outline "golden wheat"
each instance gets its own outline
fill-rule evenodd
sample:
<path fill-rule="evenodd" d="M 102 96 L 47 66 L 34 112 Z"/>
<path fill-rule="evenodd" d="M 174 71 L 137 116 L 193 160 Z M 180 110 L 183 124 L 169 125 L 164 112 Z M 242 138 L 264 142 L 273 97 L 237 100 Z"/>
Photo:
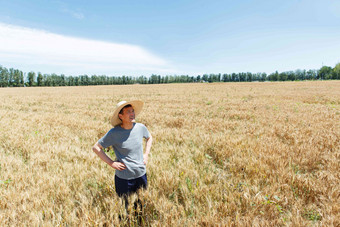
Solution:
<path fill-rule="evenodd" d="M 309 82 L 183 84 L 41 88 L 0 88 L 0 225 L 62 226 L 136 225 L 135 219 L 119 221 L 118 215 L 126 212 L 114 191 L 114 170 L 99 159 L 91 150 L 93 144 L 111 128 L 108 120 L 118 101 L 139 99 L 145 101 L 145 108 L 136 120 L 146 125 L 154 138 L 150 159 L 147 167 L 149 184 L 149 189 L 140 193 L 144 203 L 143 226 L 263 226 L 284 225 L 303 226 L 307 225 L 340 226 L 340 144 L 340 81 L 315 81 Z"/>

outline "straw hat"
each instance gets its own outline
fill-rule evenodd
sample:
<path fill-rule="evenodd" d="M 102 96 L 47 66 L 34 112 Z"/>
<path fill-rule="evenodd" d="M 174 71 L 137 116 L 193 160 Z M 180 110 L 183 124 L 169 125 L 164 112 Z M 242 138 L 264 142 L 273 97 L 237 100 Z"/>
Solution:
<path fill-rule="evenodd" d="M 135 113 L 135 118 L 140 113 L 142 109 L 144 104 L 142 101 L 136 100 L 134 101 L 129 101 L 131 102 L 123 101 L 119 102 L 116 106 L 116 108 L 113 114 L 111 119 L 111 123 L 114 127 L 122 123 L 118 116 L 119 113 L 123 107 L 130 104 L 133 108 Z"/>

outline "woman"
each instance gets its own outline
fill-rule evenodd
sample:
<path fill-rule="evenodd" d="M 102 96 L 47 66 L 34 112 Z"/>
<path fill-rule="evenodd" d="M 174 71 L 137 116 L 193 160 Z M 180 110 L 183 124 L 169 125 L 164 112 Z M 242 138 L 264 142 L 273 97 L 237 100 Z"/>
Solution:
<path fill-rule="evenodd" d="M 114 127 L 105 134 L 93 147 L 93 151 L 105 162 L 110 166 L 115 169 L 115 183 L 116 193 L 127 201 L 127 196 L 141 188 L 147 189 L 146 166 L 152 143 L 152 137 L 145 125 L 135 122 L 135 118 L 141 111 L 144 103 L 141 101 L 132 101 L 130 102 L 122 101 L 118 103 L 111 119 L 111 123 Z M 103 149 L 110 146 L 114 147 L 113 148 L 117 159 L 114 161 L 106 155 Z M 143 156 L 143 138 L 147 139 L 146 140 L 145 152 Z"/>

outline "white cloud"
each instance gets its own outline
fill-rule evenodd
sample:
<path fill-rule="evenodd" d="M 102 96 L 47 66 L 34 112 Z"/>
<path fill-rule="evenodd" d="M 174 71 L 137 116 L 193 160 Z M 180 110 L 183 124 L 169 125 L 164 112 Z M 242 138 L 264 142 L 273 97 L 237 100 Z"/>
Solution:
<path fill-rule="evenodd" d="M 62 11 L 63 12 L 68 14 L 77 19 L 81 20 L 85 18 L 84 14 L 78 11 L 71 10 L 67 8 L 63 8 Z"/>
<path fill-rule="evenodd" d="M 76 10 L 69 8 L 69 7 L 67 3 L 67 2 L 56 0 L 58 1 L 54 1 L 60 9 L 60 11 L 73 17 L 77 19 L 81 20 L 85 18 L 84 14 L 82 13 L 80 9 L 74 9 Z"/>
<path fill-rule="evenodd" d="M 0 23 L 0 64 L 8 68 L 13 67 L 25 71 L 40 71 L 44 73 L 60 73 L 77 75 L 82 74 L 95 74 L 118 75 L 122 74 L 139 76 L 143 74 L 147 75 L 151 73 L 175 73 L 164 59 L 156 56 L 145 49 L 136 45 L 122 44 L 100 41 L 78 38 L 55 34 L 41 30 L 34 29 L 16 26 Z"/>

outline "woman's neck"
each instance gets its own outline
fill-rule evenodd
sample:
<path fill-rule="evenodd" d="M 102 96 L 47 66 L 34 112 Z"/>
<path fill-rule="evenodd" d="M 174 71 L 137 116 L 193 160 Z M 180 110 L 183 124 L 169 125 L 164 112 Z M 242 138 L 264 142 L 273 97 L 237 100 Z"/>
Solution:
<path fill-rule="evenodd" d="M 132 129 L 133 127 L 134 122 L 124 122 L 121 124 L 121 128 L 126 129 Z"/>

